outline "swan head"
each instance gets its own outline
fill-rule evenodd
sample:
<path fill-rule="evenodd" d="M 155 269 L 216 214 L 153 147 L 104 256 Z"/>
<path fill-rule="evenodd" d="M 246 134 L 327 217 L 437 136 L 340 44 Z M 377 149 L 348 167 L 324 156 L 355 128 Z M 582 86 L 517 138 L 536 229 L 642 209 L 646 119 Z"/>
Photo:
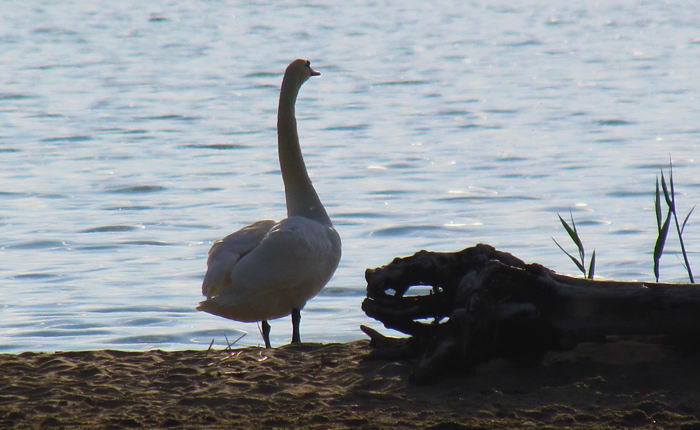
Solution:
<path fill-rule="evenodd" d="M 312 68 L 311 69 L 310 61 L 305 59 L 298 59 L 291 62 L 288 66 L 285 72 L 285 79 L 292 79 L 300 86 L 307 80 L 312 76 L 317 76 L 321 74 Z"/>

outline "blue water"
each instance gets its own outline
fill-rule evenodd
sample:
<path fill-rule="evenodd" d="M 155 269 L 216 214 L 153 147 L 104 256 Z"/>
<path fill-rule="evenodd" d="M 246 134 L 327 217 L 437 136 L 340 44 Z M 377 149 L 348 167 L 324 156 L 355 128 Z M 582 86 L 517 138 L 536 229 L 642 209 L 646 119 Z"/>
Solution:
<path fill-rule="evenodd" d="M 344 241 L 343 259 L 331 283 L 302 313 L 302 340 L 320 342 L 362 338 L 358 325 L 373 324 L 359 309 L 365 289 L 364 270 L 422 249 L 454 251 L 481 241 L 568 274 L 577 270 L 553 243 L 552 236 L 573 251 L 556 215 L 572 211 L 587 249 L 597 252 L 597 276 L 607 278 L 653 280 L 651 253 L 656 235 L 652 195 L 656 175 L 672 156 L 680 213 L 700 202 L 700 2 L 571 2 L 567 1 L 399 2 L 182 2 L 5 2 L 0 17 L 0 256 L 0 351 L 93 349 L 203 349 L 213 340 L 218 347 L 248 331 L 238 345 L 261 344 L 255 324 L 237 323 L 195 311 L 210 242 L 258 219 L 283 217 L 286 212 L 276 153 L 275 113 L 281 73 L 289 60 L 305 56 L 322 75 L 303 86 L 297 110 L 301 140 L 311 176 Z M 686 280 L 676 241 L 669 242 L 661 271 L 662 281 Z M 685 232 L 691 259 L 700 275 L 700 226 L 695 214 Z M 273 345 L 290 341 L 289 318 L 272 322 Z"/>

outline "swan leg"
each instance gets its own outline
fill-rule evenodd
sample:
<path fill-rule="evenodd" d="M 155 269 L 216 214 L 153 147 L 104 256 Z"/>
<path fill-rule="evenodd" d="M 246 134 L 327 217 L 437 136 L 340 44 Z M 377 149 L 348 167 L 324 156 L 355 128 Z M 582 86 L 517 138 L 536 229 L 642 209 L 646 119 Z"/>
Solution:
<path fill-rule="evenodd" d="M 291 315 L 293 330 L 292 338 L 291 343 L 301 343 L 299 328 L 301 316 L 299 309 L 293 309 Z"/>
<path fill-rule="evenodd" d="M 265 320 L 263 320 L 262 323 L 262 334 L 265 344 L 265 348 L 269 349 L 271 348 L 270 337 L 269 338 L 270 334 L 271 327 L 269 323 Z"/>

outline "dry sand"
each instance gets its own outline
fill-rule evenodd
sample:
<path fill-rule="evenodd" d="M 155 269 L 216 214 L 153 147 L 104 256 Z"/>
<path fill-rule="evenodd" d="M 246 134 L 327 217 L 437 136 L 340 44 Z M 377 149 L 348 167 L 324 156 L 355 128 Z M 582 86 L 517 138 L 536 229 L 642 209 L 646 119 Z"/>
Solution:
<path fill-rule="evenodd" d="M 79 352 L 0 354 L 0 428 L 87 428 L 186 428 L 190 429 L 285 428 L 322 429 L 334 428 L 365 429 L 415 428 L 420 429 L 564 428 L 667 428 L 700 429 L 700 358 L 666 354 L 642 346 L 590 347 L 571 355 L 550 357 L 545 366 L 524 369 L 497 362 L 482 367 L 474 374 L 445 378 L 429 386 L 411 386 L 407 381 L 413 363 L 364 360 L 370 348 L 366 340 L 340 344 L 298 344 L 267 350 L 253 347 L 230 351 L 173 351 L 125 352 L 108 350 Z"/>

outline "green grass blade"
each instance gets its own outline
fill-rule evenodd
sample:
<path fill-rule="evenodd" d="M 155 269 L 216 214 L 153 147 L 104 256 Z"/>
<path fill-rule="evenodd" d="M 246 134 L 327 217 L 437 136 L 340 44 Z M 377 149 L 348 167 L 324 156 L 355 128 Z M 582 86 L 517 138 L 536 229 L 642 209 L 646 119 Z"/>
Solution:
<path fill-rule="evenodd" d="M 657 238 L 654 250 L 654 272 L 657 283 L 659 279 L 659 269 L 660 259 L 663 253 L 664 247 L 670 225 L 671 215 L 671 211 L 669 210 L 666 218 Z"/>
<path fill-rule="evenodd" d="M 571 208 L 570 210 L 570 218 L 572 227 L 574 231 L 577 235 L 578 237 L 577 227 L 576 229 L 575 221 L 573 217 L 573 214 Z"/>
<path fill-rule="evenodd" d="M 595 266 L 595 248 L 592 253 L 592 254 L 588 271 L 588 275 L 587 277 L 588 279 L 592 279 L 594 278 Z"/>
<path fill-rule="evenodd" d="M 687 264 L 683 261 L 681 263 L 686 270 L 686 271 L 689 275 L 690 283 L 694 283 L 692 275 L 692 271 Z"/>
<path fill-rule="evenodd" d="M 582 263 L 578 261 L 575 257 L 565 250 L 556 240 L 556 239 L 552 238 L 552 239 L 562 252 L 564 252 L 574 263 L 578 268 L 584 275 L 585 277 L 585 268 Z"/>
<path fill-rule="evenodd" d="M 658 175 L 656 178 L 655 201 L 655 209 L 657 225 L 657 232 L 661 231 L 662 222 L 661 207 L 660 197 L 659 180 Z"/>
<path fill-rule="evenodd" d="M 579 253 L 580 260 L 583 265 L 585 261 L 585 251 L 581 240 L 580 240 L 571 209 L 570 211 L 570 218 L 572 227 L 574 232 L 576 236 L 577 242 L 575 239 L 575 242 L 577 245 Z M 585 277 L 585 273 L 584 271 L 584 275 Z"/>
<path fill-rule="evenodd" d="M 670 194 L 667 187 L 663 171 L 662 169 L 661 174 L 661 182 L 662 188 L 667 205 L 671 208 L 673 207 L 673 203 L 671 199 Z"/>
<path fill-rule="evenodd" d="M 670 191 L 672 203 L 675 205 L 675 192 L 674 186 L 673 175 L 673 167 L 671 159 L 669 157 L 669 173 Z"/>
<path fill-rule="evenodd" d="M 575 224 L 572 217 L 572 224 L 574 224 L 573 228 L 558 214 L 560 221 L 572 240 L 576 245 L 579 251 L 580 255 L 583 249 L 583 246 L 577 233 L 575 229 Z"/>
<path fill-rule="evenodd" d="M 689 219 L 695 208 L 695 206 L 694 205 L 686 216 L 682 224 L 681 230 L 680 231 L 682 236 L 684 229 Z"/>

